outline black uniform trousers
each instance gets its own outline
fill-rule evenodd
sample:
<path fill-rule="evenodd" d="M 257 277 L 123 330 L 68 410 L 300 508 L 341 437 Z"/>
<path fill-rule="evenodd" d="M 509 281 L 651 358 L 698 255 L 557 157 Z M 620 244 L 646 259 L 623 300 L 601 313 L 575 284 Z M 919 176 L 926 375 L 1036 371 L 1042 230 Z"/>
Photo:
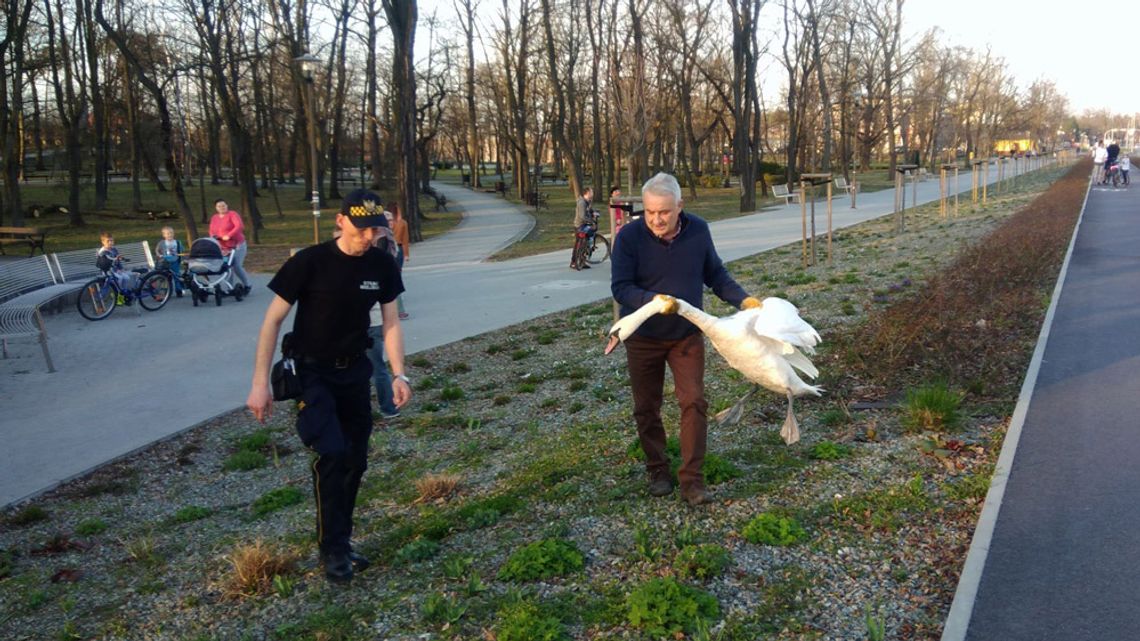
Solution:
<path fill-rule="evenodd" d="M 362 477 L 367 467 L 368 447 L 372 429 L 370 394 L 371 362 L 362 354 L 342 368 L 330 363 L 300 362 L 297 367 L 304 393 L 298 401 L 297 430 L 302 442 L 317 454 L 312 463 L 313 489 L 316 502 L 317 530 L 321 554 L 349 552 L 352 529 L 352 516 Z"/>

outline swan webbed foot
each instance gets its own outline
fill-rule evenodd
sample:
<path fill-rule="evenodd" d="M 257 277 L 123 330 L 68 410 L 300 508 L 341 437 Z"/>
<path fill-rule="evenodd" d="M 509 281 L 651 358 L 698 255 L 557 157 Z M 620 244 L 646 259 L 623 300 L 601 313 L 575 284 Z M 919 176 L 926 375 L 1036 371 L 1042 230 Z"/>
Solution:
<path fill-rule="evenodd" d="M 717 413 L 714 417 L 718 426 L 734 425 L 741 419 L 745 402 L 751 398 L 759 389 L 758 385 L 754 387 L 730 407 Z"/>
<path fill-rule="evenodd" d="M 780 434 L 787 445 L 791 445 L 797 442 L 800 438 L 800 434 L 798 422 L 793 413 L 793 394 L 789 391 L 787 395 L 788 401 L 788 408 L 785 421 L 781 429 Z"/>

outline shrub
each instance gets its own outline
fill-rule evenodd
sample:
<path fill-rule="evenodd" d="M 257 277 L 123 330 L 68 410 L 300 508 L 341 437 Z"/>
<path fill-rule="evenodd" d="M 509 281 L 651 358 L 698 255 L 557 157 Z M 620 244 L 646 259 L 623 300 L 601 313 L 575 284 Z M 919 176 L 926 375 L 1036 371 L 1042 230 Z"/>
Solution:
<path fill-rule="evenodd" d="M 207 508 L 199 506 L 187 506 L 180 509 L 171 517 L 173 522 L 178 523 L 184 523 L 191 522 L 205 518 L 211 514 L 211 510 Z"/>
<path fill-rule="evenodd" d="M 227 458 L 223 464 L 223 469 L 227 471 L 247 471 L 263 467 L 268 464 L 268 460 L 265 455 L 257 451 L 239 450 Z"/>
<path fill-rule="evenodd" d="M 850 453 L 850 448 L 844 445 L 828 441 L 822 441 L 810 447 L 809 456 L 814 459 L 831 461 L 846 458 Z"/>
<path fill-rule="evenodd" d="M 445 499 L 455 493 L 459 485 L 460 477 L 456 475 L 446 474 L 429 474 L 415 481 L 415 486 L 419 495 L 417 500 L 421 502 Z"/>
<path fill-rule="evenodd" d="M 260 517 L 281 509 L 300 503 L 303 499 L 304 495 L 298 488 L 291 486 L 286 486 L 269 491 L 254 501 L 251 507 L 254 514 Z"/>
<path fill-rule="evenodd" d="M 960 421 L 959 407 L 961 399 L 960 395 L 950 390 L 943 381 L 908 391 L 904 406 L 903 425 L 910 431 L 915 432 L 924 430 L 943 431 L 956 427 Z"/>
<path fill-rule="evenodd" d="M 35 505 L 30 505 L 18 511 L 9 518 L 9 522 L 13 525 L 18 526 L 23 526 L 38 522 L 47 520 L 49 516 L 46 510 L 39 506 Z"/>
<path fill-rule="evenodd" d="M 0 549 L 0 580 L 4 579 L 10 576 L 14 565 L 14 556 L 11 551 L 4 549 Z"/>
<path fill-rule="evenodd" d="M 75 529 L 76 534 L 84 536 L 89 536 L 99 534 L 106 530 L 108 526 L 103 520 L 96 518 L 89 518 L 78 523 Z"/>
<path fill-rule="evenodd" d="M 493 398 L 492 404 L 495 406 L 500 406 L 505 405 L 510 403 L 512 399 L 510 396 L 504 395 L 498 395 Z"/>
<path fill-rule="evenodd" d="M 637 586 L 626 598 L 628 622 L 635 627 L 644 629 L 651 637 L 674 636 L 683 631 L 691 631 L 699 619 L 714 619 L 719 616 L 719 608 L 716 599 L 711 595 L 700 590 L 683 585 L 670 578 L 656 578 Z"/>
<path fill-rule="evenodd" d="M 768 545 L 783 546 L 792 545 L 808 538 L 807 532 L 803 529 L 795 519 L 768 513 L 761 513 L 746 524 L 742 532 L 743 537 L 751 543 Z"/>
<path fill-rule="evenodd" d="M 397 551 L 396 556 L 396 560 L 401 563 L 408 564 L 428 560 L 434 557 L 439 553 L 440 544 L 428 538 L 419 538 L 406 544 Z"/>
<path fill-rule="evenodd" d="M 433 592 L 426 597 L 420 609 L 424 621 L 431 624 L 455 624 L 467 610 L 467 606 L 460 603 L 457 598 L 447 596 L 441 593 Z"/>
<path fill-rule="evenodd" d="M 710 485 L 715 485 L 740 477 L 742 473 L 739 468 L 729 461 L 715 454 L 706 454 L 706 456 L 703 467 L 703 472 L 706 483 Z"/>
<path fill-rule="evenodd" d="M 703 581 L 720 575 L 731 563 L 731 556 L 725 548 L 716 544 L 702 544 L 700 545 L 689 545 L 681 549 L 674 562 L 674 568 L 681 579 L 694 578 Z"/>
<path fill-rule="evenodd" d="M 534 393 L 537 388 L 536 384 L 532 382 L 526 382 L 520 384 L 518 388 L 518 393 Z"/>
<path fill-rule="evenodd" d="M 465 519 L 465 524 L 472 529 L 477 529 L 493 525 L 499 521 L 501 515 L 498 510 L 491 508 L 481 508 L 471 512 Z"/>
<path fill-rule="evenodd" d="M 499 571 L 498 577 L 503 580 L 529 581 L 563 575 L 581 569 L 584 565 L 584 558 L 573 543 L 562 539 L 544 539 L 524 546 L 513 553 Z"/>
<path fill-rule="evenodd" d="M 237 445 L 238 449 L 244 451 L 256 452 L 261 451 L 269 447 L 272 442 L 271 432 L 266 429 L 261 429 L 239 439 Z"/>
<path fill-rule="evenodd" d="M 223 593 L 228 597 L 235 598 L 267 594 L 273 590 L 275 578 L 290 573 L 294 567 L 297 558 L 290 553 L 278 549 L 259 539 L 251 543 L 239 544 L 225 557 L 230 565 L 230 571 L 224 583 Z"/>
<path fill-rule="evenodd" d="M 496 641 L 560 641 L 566 637 L 563 625 L 558 618 L 543 614 L 535 604 L 527 601 L 518 601 L 500 608 L 496 617 L 498 621 L 494 629 Z"/>
<path fill-rule="evenodd" d="M 461 387 L 453 386 L 445 386 L 440 393 L 440 400 L 445 402 L 450 401 L 460 400 L 464 398 L 465 394 Z"/>

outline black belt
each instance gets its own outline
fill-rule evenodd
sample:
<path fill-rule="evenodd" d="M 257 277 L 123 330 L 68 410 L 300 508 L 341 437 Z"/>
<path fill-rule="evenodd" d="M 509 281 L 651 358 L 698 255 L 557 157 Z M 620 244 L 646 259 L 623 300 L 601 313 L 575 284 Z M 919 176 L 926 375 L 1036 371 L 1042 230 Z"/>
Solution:
<path fill-rule="evenodd" d="M 348 367 L 364 356 L 363 351 L 352 355 L 337 357 L 331 359 L 325 358 L 318 358 L 306 356 L 298 356 L 294 359 L 303 364 L 343 369 Z"/>

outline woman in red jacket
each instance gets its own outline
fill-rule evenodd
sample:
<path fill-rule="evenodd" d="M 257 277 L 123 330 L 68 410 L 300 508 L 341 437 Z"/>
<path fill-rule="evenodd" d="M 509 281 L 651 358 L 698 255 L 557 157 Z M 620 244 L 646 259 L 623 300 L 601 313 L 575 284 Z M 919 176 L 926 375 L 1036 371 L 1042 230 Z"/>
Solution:
<path fill-rule="evenodd" d="M 247 251 L 247 244 L 243 232 L 244 226 L 243 221 L 239 213 L 229 208 L 227 202 L 220 198 L 215 201 L 215 208 L 216 212 L 211 219 L 208 233 L 218 241 L 226 255 L 233 253 L 230 267 L 241 282 L 245 296 L 251 292 L 250 280 L 242 265 Z"/>

